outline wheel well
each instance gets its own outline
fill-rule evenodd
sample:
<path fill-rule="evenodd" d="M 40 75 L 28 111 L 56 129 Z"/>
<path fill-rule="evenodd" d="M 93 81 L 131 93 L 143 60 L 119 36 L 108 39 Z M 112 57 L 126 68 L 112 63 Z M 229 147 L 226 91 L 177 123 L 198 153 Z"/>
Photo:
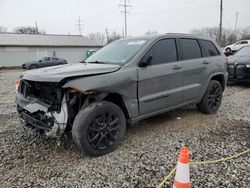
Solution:
<path fill-rule="evenodd" d="M 102 100 L 107 101 L 108 101 L 113 103 L 119 106 L 122 110 L 123 111 L 126 118 L 129 118 L 129 113 L 124 101 L 123 97 L 119 94 L 115 93 L 111 93 L 109 94 Z"/>
<path fill-rule="evenodd" d="M 211 80 L 215 80 L 219 82 L 220 82 L 221 86 L 222 85 L 224 91 L 225 87 L 225 80 L 223 75 L 216 75 L 212 77 Z"/>

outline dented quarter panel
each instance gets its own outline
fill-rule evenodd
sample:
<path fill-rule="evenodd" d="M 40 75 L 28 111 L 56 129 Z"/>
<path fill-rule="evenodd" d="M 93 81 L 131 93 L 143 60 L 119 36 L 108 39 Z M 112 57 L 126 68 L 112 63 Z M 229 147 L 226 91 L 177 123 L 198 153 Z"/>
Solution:
<path fill-rule="evenodd" d="M 119 71 L 107 74 L 102 74 L 89 77 L 84 77 L 75 79 L 68 82 L 62 87 L 65 88 L 74 88 L 83 92 L 90 91 L 114 93 L 118 93 L 123 96 L 123 98 L 127 107 L 130 117 L 137 117 L 139 113 L 138 107 L 137 96 L 137 71 L 134 67 L 126 66 L 128 67 L 123 66 Z"/>

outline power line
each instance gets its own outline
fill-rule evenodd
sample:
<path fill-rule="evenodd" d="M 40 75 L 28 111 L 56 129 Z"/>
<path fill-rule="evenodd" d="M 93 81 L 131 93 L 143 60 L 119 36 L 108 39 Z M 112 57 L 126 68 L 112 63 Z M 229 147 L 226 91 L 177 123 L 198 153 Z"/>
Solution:
<path fill-rule="evenodd" d="M 123 13 L 124 13 L 124 18 L 125 32 L 125 37 L 127 37 L 127 13 L 129 13 L 127 10 L 128 7 L 132 7 L 132 5 L 128 5 L 127 2 L 127 0 L 124 0 L 124 4 L 120 4 L 118 5 L 124 7 L 124 11 L 120 11 Z"/>
<path fill-rule="evenodd" d="M 76 24 L 77 28 L 79 32 L 79 35 L 83 35 L 82 34 L 83 22 L 82 24 L 83 20 L 82 21 L 79 15 L 79 17 Z"/>

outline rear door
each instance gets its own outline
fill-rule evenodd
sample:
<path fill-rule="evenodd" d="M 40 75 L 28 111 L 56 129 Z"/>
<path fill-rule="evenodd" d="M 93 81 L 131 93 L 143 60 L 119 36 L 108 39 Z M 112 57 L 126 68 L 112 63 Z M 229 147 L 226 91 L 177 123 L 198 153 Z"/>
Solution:
<path fill-rule="evenodd" d="M 183 93 L 182 102 L 182 103 L 186 103 L 194 101 L 199 97 L 202 90 L 202 86 L 204 85 L 206 80 L 207 80 L 206 73 L 207 66 L 209 66 L 209 62 L 202 58 L 202 50 L 198 40 L 190 38 L 182 38 L 178 40 L 181 48 L 181 57 L 183 64 L 183 74 L 184 80 L 183 84 L 185 88 Z"/>
<path fill-rule="evenodd" d="M 40 67 L 44 67 L 48 66 L 50 58 L 48 57 L 44 57 L 46 58 L 42 58 L 40 64 L 39 62 Z"/>
<path fill-rule="evenodd" d="M 178 55 L 177 50 L 176 39 L 170 38 L 172 39 L 163 39 L 159 40 L 155 43 L 151 47 L 147 52 L 142 59 L 146 57 L 152 56 L 152 60 L 151 65 L 144 67 L 139 67 L 138 70 L 139 83 L 138 84 L 138 96 L 140 111 L 140 115 L 142 115 L 173 107 L 179 104 L 181 100 L 182 89 L 183 83 L 183 71 L 182 73 L 183 66 L 182 62 L 178 61 Z"/>
<path fill-rule="evenodd" d="M 46 63 L 46 66 L 53 66 L 57 64 L 56 61 L 57 58 L 52 57 L 48 57 L 48 59 Z"/>
<path fill-rule="evenodd" d="M 181 57 L 183 61 L 184 67 L 184 84 L 185 90 L 183 94 L 183 103 L 188 103 L 202 98 L 203 92 L 206 88 L 209 77 L 212 73 L 212 71 L 217 70 L 216 66 L 216 62 L 221 61 L 218 50 L 212 42 L 207 40 L 187 39 L 180 39 L 181 51 Z"/>

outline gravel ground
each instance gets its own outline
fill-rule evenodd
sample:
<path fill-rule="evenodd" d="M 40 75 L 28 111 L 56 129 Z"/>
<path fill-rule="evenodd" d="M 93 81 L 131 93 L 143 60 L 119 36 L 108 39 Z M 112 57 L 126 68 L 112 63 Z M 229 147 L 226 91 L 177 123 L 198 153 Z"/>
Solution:
<path fill-rule="evenodd" d="M 26 134 L 22 129 L 15 111 L 15 80 L 21 72 L 15 71 L 0 72 L 0 187 L 122 187 L 155 187 L 175 165 L 180 147 L 184 144 L 189 147 L 191 154 L 191 159 L 196 161 L 216 159 L 232 155 L 245 150 L 249 148 L 250 128 L 250 86 L 244 85 L 238 86 L 234 85 L 227 88 L 224 94 L 223 103 L 218 113 L 214 115 L 205 115 L 198 112 L 195 106 L 190 106 L 145 120 L 132 127 L 128 127 L 124 140 L 118 149 L 107 155 L 100 157 L 89 157 L 79 153 L 75 147 L 70 136 L 65 136 L 60 144 L 54 139 L 38 135 Z M 190 165 L 192 187 L 249 187 L 250 181 L 250 154 L 248 153 L 236 159 L 216 164 L 198 165 Z M 168 188 L 172 183 L 173 177 L 164 185 Z"/>

